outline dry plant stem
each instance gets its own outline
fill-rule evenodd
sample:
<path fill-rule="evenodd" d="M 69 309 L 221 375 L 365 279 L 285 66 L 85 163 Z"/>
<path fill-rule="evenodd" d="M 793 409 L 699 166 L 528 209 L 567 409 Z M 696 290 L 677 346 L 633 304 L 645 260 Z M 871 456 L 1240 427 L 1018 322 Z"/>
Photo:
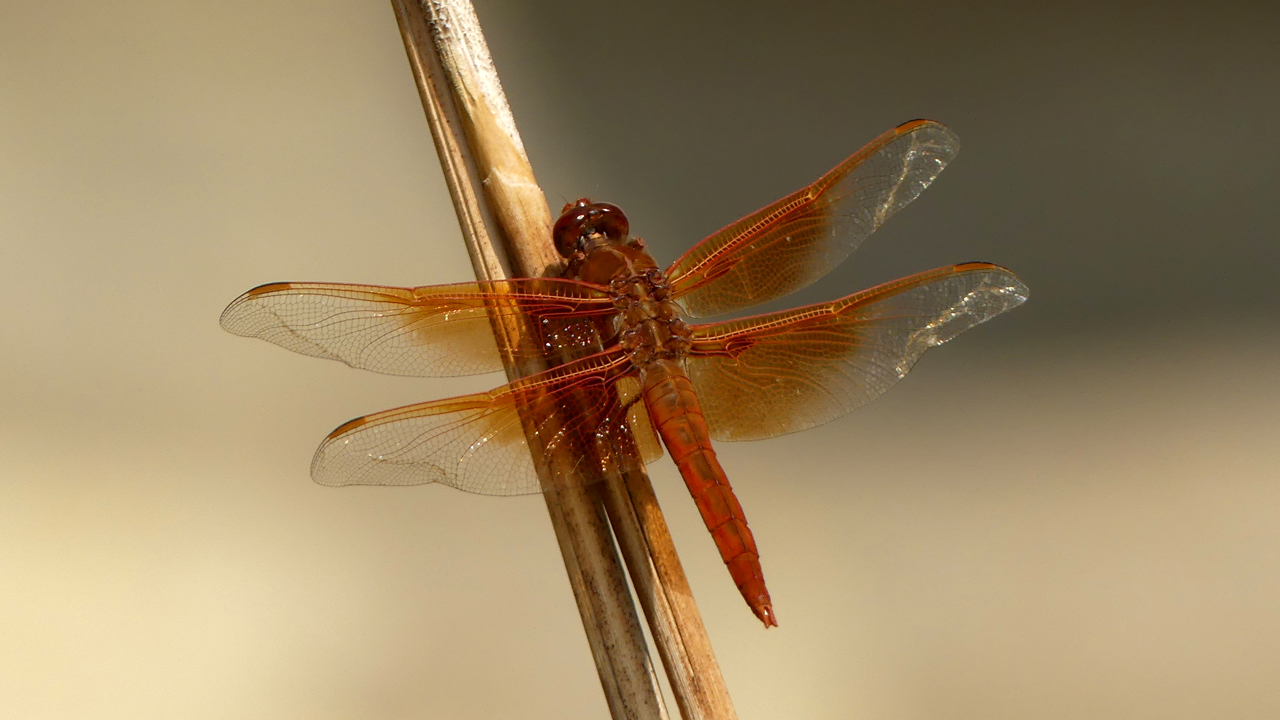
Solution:
<path fill-rule="evenodd" d="M 559 259 L 549 244 L 550 215 L 511 122 L 504 128 L 496 118 L 511 115 L 495 79 L 482 88 L 476 77 L 480 68 L 493 69 L 469 3 L 437 3 L 424 7 L 414 0 L 393 0 L 393 5 L 477 279 L 494 280 L 523 275 L 541 275 Z M 616 720 L 659 720 L 667 717 L 633 603 L 602 511 L 584 486 L 565 483 L 565 490 L 544 495 L 612 717 Z M 514 347 L 519 341 L 521 328 L 495 325 L 500 347 Z M 507 375 L 513 378 L 543 369 L 537 366 L 519 367 L 506 357 Z M 543 467 L 566 464 L 564 458 L 534 458 Z M 467 61 L 479 54 L 482 61 Z"/>
<path fill-rule="evenodd" d="M 610 482 L 605 485 L 605 504 L 661 657 L 682 717 L 686 720 L 710 718 L 731 720 L 737 717 L 701 618 L 649 479 L 641 469 L 622 471 L 622 482 Z"/>
<path fill-rule="evenodd" d="M 653 670 L 605 516 L 607 506 L 650 621 L 685 720 L 735 717 L 701 622 L 643 469 L 633 468 L 587 488 L 585 483 L 556 482 L 560 489 L 546 493 L 548 507 L 613 718 L 666 718 Z M 481 279 L 543 275 L 560 264 L 550 240 L 550 214 L 525 155 L 473 11 L 467 0 L 438 0 L 424 5 L 414 0 L 392 1 L 476 274 Z M 550 457 L 540 463 L 556 473 L 582 472 L 581 458 Z M 522 331 L 519 327 L 494 326 L 506 346 L 518 344 Z M 507 357 L 508 376 L 514 377 L 538 371 L 542 366 L 518 367 Z M 632 497 L 641 499 L 643 509 L 632 505 Z"/>

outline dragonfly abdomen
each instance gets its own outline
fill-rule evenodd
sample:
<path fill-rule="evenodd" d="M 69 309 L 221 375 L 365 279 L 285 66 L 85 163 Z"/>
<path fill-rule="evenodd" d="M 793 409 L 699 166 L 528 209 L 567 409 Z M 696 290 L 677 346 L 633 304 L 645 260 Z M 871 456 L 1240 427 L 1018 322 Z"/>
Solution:
<path fill-rule="evenodd" d="M 655 428 L 672 456 L 731 575 L 747 603 L 766 626 L 775 626 L 776 622 L 759 561 L 759 553 L 741 507 L 711 445 L 706 423 L 692 386 L 677 361 L 668 359 L 654 359 L 643 368 L 644 399 Z"/>

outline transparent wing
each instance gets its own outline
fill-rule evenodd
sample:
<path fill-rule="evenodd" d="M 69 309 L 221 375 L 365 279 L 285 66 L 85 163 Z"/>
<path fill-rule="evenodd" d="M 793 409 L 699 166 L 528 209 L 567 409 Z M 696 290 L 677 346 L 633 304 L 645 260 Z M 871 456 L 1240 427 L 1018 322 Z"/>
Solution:
<path fill-rule="evenodd" d="M 690 316 L 703 317 L 726 313 L 775 299 L 811 284 L 845 260 L 867 236 L 899 210 L 916 198 L 937 176 L 958 151 L 958 138 L 946 127 L 930 120 L 917 120 L 902 125 L 880 136 L 809 186 L 726 227 L 695 245 L 667 270 L 677 301 Z"/>
<path fill-rule="evenodd" d="M 509 349 L 520 359 L 540 357 L 543 352 L 578 357 L 598 351 L 594 323 L 616 311 L 604 289 L 575 281 L 552 279 L 517 279 L 408 288 L 342 284 L 302 283 L 275 283 L 256 287 L 233 301 L 222 314 L 221 325 L 234 334 L 263 339 L 298 353 L 345 362 L 353 367 L 394 375 L 427 376 L 457 376 L 502 370 L 502 365 L 490 318 L 516 315 L 530 320 L 537 338 L 523 338 L 520 347 Z"/>
<path fill-rule="evenodd" d="M 549 484 L 585 463 L 624 454 L 633 459 L 637 454 L 624 404 L 616 387 L 620 381 L 630 380 L 633 367 L 624 353 L 615 351 L 588 357 L 483 393 L 412 405 L 359 418 L 337 428 L 320 445 L 312 462 L 312 478 L 322 485 L 406 485 L 442 483 L 468 492 L 491 495 L 516 495 L 543 491 L 534 457 L 544 464 L 543 475 Z"/>
<path fill-rule="evenodd" d="M 620 380 L 616 385 L 620 404 L 625 413 L 631 436 L 645 464 L 650 464 L 661 458 L 664 453 L 660 439 L 652 425 L 648 410 L 642 399 L 642 384 L 638 375 L 630 375 Z"/>
<path fill-rule="evenodd" d="M 930 271 L 882 285 L 833 302 L 734 321 L 697 326 L 685 368 L 698 395 L 713 439 L 722 440 L 755 440 L 808 429 L 840 417 L 879 396 L 904 376 L 927 349 L 938 346 L 964 331 L 1024 302 L 1029 294 L 1025 285 L 1007 269 L 984 263 L 970 263 Z"/>

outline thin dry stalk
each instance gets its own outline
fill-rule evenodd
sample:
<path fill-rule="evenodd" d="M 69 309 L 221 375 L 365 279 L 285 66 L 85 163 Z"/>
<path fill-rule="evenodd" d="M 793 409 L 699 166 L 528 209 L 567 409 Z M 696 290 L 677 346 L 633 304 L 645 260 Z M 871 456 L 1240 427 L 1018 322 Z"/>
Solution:
<path fill-rule="evenodd" d="M 546 493 L 547 505 L 612 716 L 617 720 L 657 720 L 667 716 L 606 517 L 612 522 L 684 720 L 731 720 L 737 718 L 647 475 L 638 466 L 619 470 L 589 488 L 590 478 L 556 478 L 557 491 Z M 550 240 L 550 211 L 530 167 L 486 45 L 469 0 L 391 0 L 478 280 L 544 275 L 559 269 L 560 259 Z M 577 458 L 542 458 L 542 465 L 558 472 L 583 472 Z M 518 327 L 495 327 L 503 346 L 514 347 L 523 331 Z M 513 379 L 546 366 L 518 366 L 507 357 L 508 375 Z"/>

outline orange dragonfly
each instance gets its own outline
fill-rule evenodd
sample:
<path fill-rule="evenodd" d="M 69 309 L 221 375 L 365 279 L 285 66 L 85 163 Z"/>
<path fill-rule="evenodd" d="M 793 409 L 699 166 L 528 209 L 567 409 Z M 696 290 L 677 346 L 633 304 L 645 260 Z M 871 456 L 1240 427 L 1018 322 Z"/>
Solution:
<path fill-rule="evenodd" d="M 553 241 L 567 262 L 561 278 L 518 279 L 406 288 L 346 284 L 276 283 L 256 287 L 229 304 L 220 321 L 227 331 L 269 341 L 299 353 L 344 361 L 353 367 L 401 376 L 454 376 L 502 370 L 502 353 L 517 361 L 537 361 L 552 354 L 568 361 L 485 393 L 410 405 L 365 416 L 341 425 L 322 442 L 311 464 L 312 477 L 322 485 L 407 485 L 439 482 L 475 494 L 512 495 L 544 491 L 528 445 L 537 440 L 543 452 L 593 447 L 596 457 L 649 463 L 669 450 L 743 598 L 766 627 L 777 625 L 756 544 L 710 440 L 758 440 L 815 427 L 845 414 L 875 398 L 905 376 L 924 351 L 1025 301 L 1029 290 L 1011 271 L 989 263 L 965 263 L 924 272 L 826 303 L 746 318 L 692 325 L 683 319 L 729 313 L 777 298 L 809 285 L 843 262 L 871 232 L 924 191 L 958 151 L 957 137 L 940 123 L 917 119 L 885 133 L 807 187 L 731 224 L 697 244 L 663 271 L 615 205 L 581 200 L 567 205 L 553 228 Z M 500 352 L 493 323 L 517 319 L 527 330 Z M 567 402 L 587 410 L 572 417 L 556 411 Z"/>

